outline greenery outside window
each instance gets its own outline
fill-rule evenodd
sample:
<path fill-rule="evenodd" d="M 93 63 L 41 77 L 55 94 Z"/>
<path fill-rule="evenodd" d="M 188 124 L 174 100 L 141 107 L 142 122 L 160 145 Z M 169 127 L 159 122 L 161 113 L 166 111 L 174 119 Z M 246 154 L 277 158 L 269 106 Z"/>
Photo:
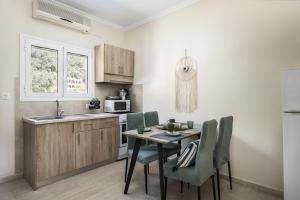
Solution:
<path fill-rule="evenodd" d="M 21 101 L 44 101 L 60 99 L 61 100 L 79 100 L 88 99 L 93 96 L 93 79 L 92 72 L 93 68 L 92 57 L 93 50 L 80 48 L 57 42 L 42 39 L 26 35 L 21 35 L 20 40 L 20 93 Z"/>

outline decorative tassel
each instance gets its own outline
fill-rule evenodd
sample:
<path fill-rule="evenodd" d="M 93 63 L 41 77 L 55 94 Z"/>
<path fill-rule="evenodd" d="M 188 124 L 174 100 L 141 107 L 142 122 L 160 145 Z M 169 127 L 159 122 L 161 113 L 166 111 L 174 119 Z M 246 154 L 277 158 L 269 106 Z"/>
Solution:
<path fill-rule="evenodd" d="M 176 74 L 175 72 L 176 80 L 176 109 L 178 112 L 182 112 L 189 113 L 195 111 L 197 108 L 197 70 L 196 61 L 190 57 L 186 56 L 179 60 L 179 61 L 176 68 Z"/>
<path fill-rule="evenodd" d="M 189 80 L 185 81 L 180 79 L 176 73 L 176 109 L 178 112 L 182 112 L 189 113 L 195 111 L 197 108 L 197 74 L 195 74 L 193 78 Z"/>

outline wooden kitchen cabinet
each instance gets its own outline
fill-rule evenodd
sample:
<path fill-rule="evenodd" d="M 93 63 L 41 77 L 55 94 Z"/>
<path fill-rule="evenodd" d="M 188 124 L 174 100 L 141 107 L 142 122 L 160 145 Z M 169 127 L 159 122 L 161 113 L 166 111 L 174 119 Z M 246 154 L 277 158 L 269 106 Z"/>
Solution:
<path fill-rule="evenodd" d="M 81 168 L 92 164 L 95 163 L 95 159 L 93 158 L 96 153 L 96 152 L 99 147 L 98 147 L 100 144 L 100 134 L 96 133 L 99 131 L 95 130 L 90 130 L 92 131 L 81 132 L 77 133 L 76 136 L 76 169 Z"/>
<path fill-rule="evenodd" d="M 134 52 L 130 50 L 125 49 L 110 45 L 104 44 L 95 47 L 96 80 L 96 82 L 107 82 L 118 83 L 131 84 L 133 83 L 134 67 Z"/>
<path fill-rule="evenodd" d="M 64 177 L 72 175 L 88 169 L 102 165 L 106 163 L 112 162 L 117 159 L 117 147 L 118 118 L 115 117 L 111 118 L 107 118 L 69 122 L 52 123 L 37 125 L 31 124 L 24 122 L 25 162 L 24 173 L 24 177 L 34 189 Z"/>
<path fill-rule="evenodd" d="M 75 144 L 74 129 L 74 123 L 62 123 L 58 124 L 51 124 L 41 125 L 36 127 L 36 147 L 37 181 L 43 180 L 51 177 L 59 175 L 71 170 L 75 169 L 75 163 L 74 154 L 75 149 L 74 142 Z"/>
<path fill-rule="evenodd" d="M 101 150 L 101 155 L 103 155 L 103 158 L 101 159 L 108 160 L 118 156 L 118 150 L 117 141 L 115 138 L 118 136 L 115 134 L 110 134 L 113 133 L 117 133 L 117 127 L 111 127 L 107 128 L 104 128 L 102 131 L 102 139 L 101 137 L 102 143 Z"/>
<path fill-rule="evenodd" d="M 46 180 L 49 178 L 58 176 L 75 169 L 75 146 L 74 123 L 70 122 L 63 123 L 55 123 L 39 125 L 34 125 L 25 123 L 24 126 L 25 158 L 25 163 L 24 176 L 32 186 L 34 189 L 38 187 L 39 182 Z"/>
<path fill-rule="evenodd" d="M 36 154 L 37 176 L 37 181 L 43 180 L 50 177 L 59 175 L 60 151 L 60 147 L 59 143 L 60 134 L 57 130 L 58 127 L 57 124 L 48 124 L 46 125 L 42 125 L 37 127 L 36 130 Z"/>
<path fill-rule="evenodd" d="M 73 122 L 67 123 L 57 123 L 59 135 L 59 161 L 60 161 L 59 166 L 59 175 L 64 174 L 64 173 L 75 169 L 75 138 L 74 131 L 75 123 Z"/>
<path fill-rule="evenodd" d="M 81 168 L 107 160 L 109 160 L 117 157 L 116 134 L 116 127 L 109 127 L 111 128 L 106 128 L 95 130 L 88 131 L 84 132 L 80 132 L 76 134 L 76 168 Z"/>
<path fill-rule="evenodd" d="M 128 76 L 132 76 L 133 78 L 134 68 L 134 52 L 129 50 L 124 49 L 120 49 L 120 67 L 119 71 L 121 75 Z"/>
<path fill-rule="evenodd" d="M 120 62 L 120 48 L 114 46 L 108 45 L 104 45 L 104 58 L 105 62 L 104 63 L 105 67 L 104 69 L 104 73 L 111 74 L 119 75 L 119 71 L 121 63 Z"/>

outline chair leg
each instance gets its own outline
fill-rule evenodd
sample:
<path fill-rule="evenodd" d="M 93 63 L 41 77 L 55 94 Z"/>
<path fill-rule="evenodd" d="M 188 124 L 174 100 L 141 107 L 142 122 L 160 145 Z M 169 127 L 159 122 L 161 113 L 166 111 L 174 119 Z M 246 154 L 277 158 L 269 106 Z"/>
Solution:
<path fill-rule="evenodd" d="M 145 188 L 146 194 L 148 194 L 148 190 L 147 177 L 147 165 L 144 165 L 144 169 L 145 181 Z"/>
<path fill-rule="evenodd" d="M 200 186 L 197 187 L 198 195 L 198 200 L 201 200 L 201 190 Z"/>
<path fill-rule="evenodd" d="M 125 171 L 125 178 L 124 179 L 126 183 L 127 178 L 128 164 L 128 157 L 126 158 Z"/>
<path fill-rule="evenodd" d="M 165 198 L 164 199 L 168 198 L 167 197 L 167 188 L 168 178 L 166 177 L 164 177 L 165 183 Z"/>
<path fill-rule="evenodd" d="M 165 163 L 169 160 L 168 159 L 166 156 L 164 159 L 164 163 Z"/>
<path fill-rule="evenodd" d="M 214 176 L 215 175 L 211 176 L 212 182 L 213 194 L 214 200 L 216 200 L 216 196 L 215 185 Z"/>
<path fill-rule="evenodd" d="M 183 181 L 179 182 L 181 183 L 181 190 L 180 190 L 182 194 L 183 190 Z"/>
<path fill-rule="evenodd" d="M 219 173 L 219 169 L 215 170 L 217 171 L 217 187 L 218 195 L 218 199 L 221 200 L 220 191 L 220 180 Z"/>
<path fill-rule="evenodd" d="M 129 169 L 127 174 L 125 188 L 124 187 L 124 192 L 122 193 L 127 194 L 128 194 L 128 191 L 132 176 L 135 166 L 136 162 L 138 156 L 142 141 L 142 139 L 136 138 L 135 141 L 133 151 L 131 158 L 131 163 L 130 161 Z"/>
<path fill-rule="evenodd" d="M 180 150 L 177 154 L 177 157 L 180 157 Z M 181 145 L 181 140 L 180 141 L 179 139 L 178 144 Z"/>
<path fill-rule="evenodd" d="M 230 186 L 231 191 L 232 189 L 232 181 L 231 170 L 230 161 L 228 161 L 228 170 L 229 176 Z"/>

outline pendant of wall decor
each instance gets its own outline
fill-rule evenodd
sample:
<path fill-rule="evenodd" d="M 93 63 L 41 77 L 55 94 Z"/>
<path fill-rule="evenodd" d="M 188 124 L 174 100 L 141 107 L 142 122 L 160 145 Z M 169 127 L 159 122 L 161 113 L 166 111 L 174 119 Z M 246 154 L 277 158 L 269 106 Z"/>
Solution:
<path fill-rule="evenodd" d="M 185 56 L 178 61 L 175 74 L 176 76 L 176 109 L 178 112 L 182 112 L 189 113 L 195 111 L 197 108 L 197 64 L 196 60 L 191 57 L 187 56 L 187 51 L 185 48 Z"/>

